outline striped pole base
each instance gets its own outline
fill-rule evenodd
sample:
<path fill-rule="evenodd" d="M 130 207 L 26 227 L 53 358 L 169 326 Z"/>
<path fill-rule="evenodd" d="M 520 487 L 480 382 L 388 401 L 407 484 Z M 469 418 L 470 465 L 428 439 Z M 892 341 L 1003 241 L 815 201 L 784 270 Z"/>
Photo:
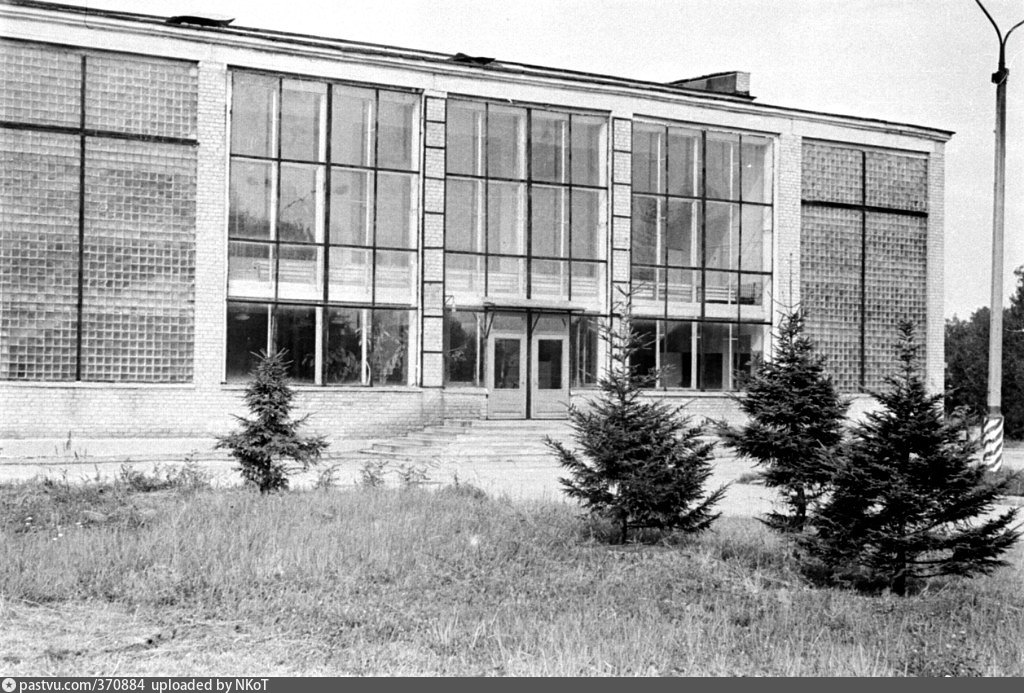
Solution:
<path fill-rule="evenodd" d="M 987 418 L 983 426 L 982 441 L 983 454 L 982 459 L 982 465 L 988 467 L 990 471 L 997 471 L 1001 468 L 1003 459 L 1003 416 L 998 416 Z"/>

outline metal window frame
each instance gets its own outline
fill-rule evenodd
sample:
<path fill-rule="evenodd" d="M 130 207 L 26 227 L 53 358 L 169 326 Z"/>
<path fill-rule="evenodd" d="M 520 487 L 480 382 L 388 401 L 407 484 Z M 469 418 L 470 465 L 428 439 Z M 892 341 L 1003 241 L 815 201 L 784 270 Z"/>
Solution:
<path fill-rule="evenodd" d="M 445 257 L 449 254 L 483 257 L 484 285 L 484 298 L 490 295 L 490 257 L 524 260 L 525 264 L 525 299 L 533 299 L 533 261 L 556 261 L 568 263 L 568 300 L 572 300 L 572 270 L 574 261 L 603 265 L 606 273 L 609 262 L 608 252 L 602 259 L 574 257 L 572 245 L 572 202 L 574 189 L 601 191 L 606 193 L 606 207 L 608 185 L 578 184 L 573 181 L 572 160 L 572 130 L 574 117 L 600 117 L 605 119 L 605 138 L 611 137 L 610 114 L 603 111 L 591 111 L 547 104 L 501 102 L 472 96 L 452 95 L 446 100 L 467 103 L 484 107 L 484 130 L 482 140 L 482 174 L 445 173 L 445 181 L 456 180 L 477 181 L 483 183 L 483 228 L 484 252 L 444 249 Z M 525 186 L 526 198 L 524 225 L 525 242 L 523 255 L 494 252 L 490 249 L 489 208 L 491 182 L 520 184 Z M 525 112 L 524 174 L 521 179 L 489 175 L 489 161 L 490 111 L 492 105 L 520 108 Z M 566 256 L 534 255 L 533 250 L 533 190 L 535 186 L 560 188 L 565 191 L 568 206 Z M 567 116 L 566 162 L 565 183 L 533 179 L 532 153 L 533 115 L 535 110 Z M 451 129 L 450 119 L 446 119 L 446 160 Z M 605 242 L 610 230 L 610 223 L 605 223 Z M 447 241 L 447 198 L 446 194 L 446 236 Z"/>
<path fill-rule="evenodd" d="M 739 290 L 744 276 L 773 278 L 773 270 L 745 271 L 742 267 L 743 210 L 746 206 L 772 210 L 775 206 L 774 195 L 771 202 L 746 201 L 743 192 L 743 141 L 746 136 L 771 140 L 768 134 L 742 130 L 724 130 L 701 124 L 668 122 L 659 120 L 640 119 L 644 125 L 660 129 L 664 144 L 662 171 L 664 178 L 663 192 L 631 190 L 631 200 L 638 196 L 656 199 L 664 209 L 665 229 L 658 232 L 668 237 L 668 209 L 670 200 L 683 200 L 697 203 L 696 208 L 700 213 L 700 250 L 699 265 L 677 265 L 668 263 L 667 242 L 660 240 L 662 247 L 656 264 L 634 262 L 631 255 L 630 288 L 634 290 L 633 267 L 655 270 L 655 291 L 663 294 L 661 316 L 639 316 L 639 319 L 663 322 L 691 322 L 695 324 L 770 325 L 770 321 L 742 320 Z M 671 128 L 682 128 L 699 134 L 700 166 L 700 177 L 695 186 L 697 196 L 670 194 L 669 173 L 671 169 L 669 137 Z M 736 232 L 735 269 L 707 268 L 707 207 L 709 203 L 725 203 L 734 206 L 739 216 Z M 738 190 L 736 198 L 726 199 L 707 196 L 707 140 L 711 132 L 735 136 Z M 671 312 L 668 287 L 668 274 L 672 269 L 699 273 L 701 290 L 699 302 L 699 316 L 676 316 Z M 730 319 L 709 318 L 707 314 L 707 278 L 709 271 L 735 277 L 737 288 L 735 317 Z M 728 391 L 707 388 L 698 361 L 698 368 L 691 375 L 692 388 L 667 388 L 658 377 L 656 388 L 661 390 Z M 701 329 L 693 329 L 694 353 L 702 354 Z M 772 174 L 774 180 L 776 164 L 773 157 Z M 659 271 L 662 275 L 661 283 L 657 280 Z"/>
<path fill-rule="evenodd" d="M 327 386 L 324 362 L 329 349 L 327 314 L 331 308 L 368 310 L 371 329 L 375 311 L 413 311 L 418 309 L 415 300 L 405 303 L 381 302 L 377 300 L 377 269 L 378 251 L 403 252 L 413 259 L 420 256 L 419 239 L 409 247 L 377 246 L 377 205 L 379 173 L 397 173 L 422 177 L 422 157 L 411 156 L 409 169 L 385 168 L 378 167 L 380 143 L 380 92 L 391 92 L 418 96 L 421 116 L 424 111 L 422 90 L 410 89 L 234 66 L 229 66 L 229 74 L 254 74 L 275 79 L 277 83 L 277 104 L 274 124 L 275 150 L 273 156 L 238 154 L 228 151 L 229 163 L 237 160 L 269 163 L 272 168 L 272 197 L 269 240 L 232 236 L 228 226 L 227 241 L 245 241 L 272 247 L 274 251 L 273 299 L 225 295 L 228 302 L 269 303 L 271 307 L 271 318 L 268 322 L 267 348 L 274 343 L 276 332 L 276 315 L 278 306 L 304 306 L 314 308 L 317 316 L 316 327 L 321 334 L 314 341 L 318 350 L 314 386 Z M 318 268 L 322 273 L 322 285 L 319 300 L 281 298 L 279 294 L 281 243 L 278 226 L 280 220 L 281 168 L 289 163 L 321 168 L 323 172 L 322 208 L 315 222 L 323 222 L 323 237 L 318 241 L 287 241 L 288 246 L 319 248 L 322 252 Z M 322 160 L 313 161 L 282 157 L 282 136 L 283 82 L 290 79 L 316 83 L 325 87 L 323 136 L 325 140 Z M 332 161 L 334 94 L 337 87 L 373 90 L 373 166 L 336 163 Z M 332 177 L 335 168 L 357 170 L 369 174 L 369 196 L 368 205 L 372 218 L 369 244 L 332 243 L 330 234 Z M 369 251 L 371 264 L 370 302 L 360 302 L 344 298 L 333 298 L 330 292 L 330 255 L 333 248 L 349 248 Z M 373 387 L 372 376 L 364 359 L 360 377 L 362 386 Z M 411 374 L 413 359 L 407 359 L 406 382 Z M 421 126 L 422 117 L 414 117 L 413 127 Z M 229 108 L 229 119 L 233 114 L 233 94 Z M 414 322 L 410 317 L 407 328 L 412 328 Z"/>

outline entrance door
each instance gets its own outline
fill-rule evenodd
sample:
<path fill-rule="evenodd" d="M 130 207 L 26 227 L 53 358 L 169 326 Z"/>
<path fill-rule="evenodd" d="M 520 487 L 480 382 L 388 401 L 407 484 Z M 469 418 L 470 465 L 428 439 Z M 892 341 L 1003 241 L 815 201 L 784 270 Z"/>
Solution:
<path fill-rule="evenodd" d="M 526 402 L 527 395 L 526 382 L 527 369 L 525 316 L 499 316 L 494 319 L 488 341 L 488 350 L 486 387 L 490 390 L 488 400 L 488 418 L 526 418 L 527 409 Z"/>
<path fill-rule="evenodd" d="M 533 418 L 566 418 L 569 398 L 569 353 L 568 320 L 560 317 L 541 317 L 537 321 L 533 331 L 531 347 L 531 413 Z"/>

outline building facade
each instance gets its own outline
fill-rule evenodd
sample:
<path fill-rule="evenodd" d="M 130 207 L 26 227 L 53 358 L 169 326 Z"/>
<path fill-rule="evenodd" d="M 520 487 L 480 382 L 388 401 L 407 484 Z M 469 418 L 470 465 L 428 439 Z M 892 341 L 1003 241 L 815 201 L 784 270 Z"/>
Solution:
<path fill-rule="evenodd" d="M 943 148 L 951 133 L 930 128 L 763 105 L 749 96 L 743 72 L 662 84 L 253 29 L 191 19 L 98 12 L 31 2 L 5 2 L 0 14 L 0 438 L 209 436 L 229 430 L 257 351 L 286 349 L 300 405 L 328 435 L 368 437 L 454 418 L 545 418 L 565 416 L 566 403 L 591 396 L 608 358 L 598 328 L 629 301 L 636 328 L 648 338 L 637 364 L 660 374 L 651 395 L 688 401 L 696 414 L 727 415 L 739 375 L 771 352 L 771 333 L 782 312 L 799 303 L 809 311 L 809 327 L 843 392 L 856 396 L 879 385 L 891 366 L 896 320 L 913 318 L 922 331 L 930 387 L 943 384 Z"/>

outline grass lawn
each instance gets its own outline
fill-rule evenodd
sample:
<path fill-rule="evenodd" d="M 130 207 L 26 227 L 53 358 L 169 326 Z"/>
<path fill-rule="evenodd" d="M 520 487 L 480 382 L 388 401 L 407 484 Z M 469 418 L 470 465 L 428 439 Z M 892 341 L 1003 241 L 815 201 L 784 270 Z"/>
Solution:
<path fill-rule="evenodd" d="M 785 544 L 753 519 L 723 517 L 702 537 L 647 546 L 605 544 L 601 528 L 568 504 L 523 502 L 485 496 L 470 486 L 323 489 L 261 497 L 245 489 L 210 490 L 194 479 L 179 477 L 163 485 L 138 476 L 109 484 L 22 483 L 0 486 L 0 668 L 5 676 L 84 675 L 857 675 L 1024 675 L 1024 551 L 1018 545 L 1009 556 L 1012 565 L 980 579 L 933 581 L 923 592 L 907 598 L 811 588 L 799 576 Z"/>

